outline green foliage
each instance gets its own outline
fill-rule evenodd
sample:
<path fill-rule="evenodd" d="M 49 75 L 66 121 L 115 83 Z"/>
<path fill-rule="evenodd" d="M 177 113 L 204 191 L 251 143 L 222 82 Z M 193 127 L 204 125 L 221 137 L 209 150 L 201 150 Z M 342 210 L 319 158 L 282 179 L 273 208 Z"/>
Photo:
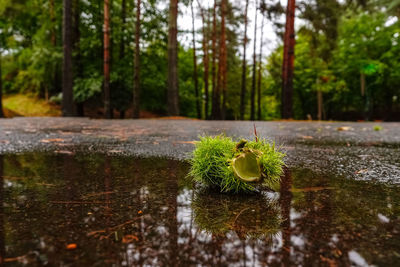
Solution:
<path fill-rule="evenodd" d="M 75 79 L 74 87 L 73 88 L 74 96 L 74 100 L 79 103 L 83 102 L 89 99 L 97 94 L 101 93 L 102 89 L 102 77 L 98 76 L 93 76 L 95 77 L 79 78 Z"/>
<path fill-rule="evenodd" d="M 272 200 L 261 194 L 256 194 L 250 197 L 239 195 L 220 194 L 213 192 L 198 191 L 195 195 L 192 202 L 192 208 L 194 212 L 194 221 L 198 227 L 202 230 L 217 236 L 225 236 L 228 232 L 233 231 L 242 239 L 247 239 L 262 238 L 269 241 L 279 232 L 279 226 L 282 221 L 277 201 Z"/>
<path fill-rule="evenodd" d="M 272 188 L 280 181 L 280 177 L 283 172 L 283 160 L 284 154 L 280 152 L 276 149 L 274 144 L 271 144 L 264 140 L 235 143 L 231 138 L 222 136 L 210 137 L 200 137 L 200 141 L 196 143 L 196 148 L 193 153 L 192 159 L 190 160 L 191 164 L 190 176 L 196 181 L 211 187 L 217 187 L 223 192 L 230 192 L 234 193 L 254 191 L 256 184 L 247 182 L 240 174 L 250 173 L 245 169 L 249 167 L 239 164 L 236 169 L 232 166 L 236 158 L 240 157 L 249 152 L 257 154 L 256 162 L 258 167 L 262 173 L 262 179 L 252 179 L 260 181 L 264 185 Z M 255 166 L 250 159 L 251 167 Z M 247 165 L 246 161 L 243 165 Z M 256 172 L 250 171 L 254 174 Z"/>
<path fill-rule="evenodd" d="M 294 119 L 317 118 L 317 90 L 323 93 L 323 115 L 325 119 L 397 119 L 400 112 L 400 44 L 399 0 L 349 1 L 327 0 L 300 1 L 298 17 L 305 21 L 296 34 L 295 65 L 293 99 Z M 48 0 L 0 0 L 0 49 L 2 61 L 2 81 L 5 94 L 14 93 L 34 94 L 42 98 L 56 96 L 61 92 L 62 38 L 62 0 L 54 0 L 54 11 Z M 101 99 L 103 79 L 103 1 L 73 1 L 74 20 L 72 32 L 73 38 L 74 98 L 77 103 L 94 103 Z M 140 72 L 141 92 L 141 109 L 162 115 L 166 114 L 168 5 L 154 0 L 142 0 Z M 135 32 L 135 2 L 126 1 L 126 24 L 122 19 L 122 0 L 113 0 L 111 7 L 111 106 L 123 112 L 132 106 L 133 74 L 133 48 Z M 227 73 L 226 120 L 239 118 L 241 83 L 241 69 L 243 4 L 238 1 L 228 1 L 226 21 L 227 25 Z M 282 45 L 278 45 L 267 58 L 262 58 L 261 102 L 262 120 L 280 119 L 282 55 Z M 178 66 L 180 108 L 182 116 L 196 117 L 196 101 L 193 76 L 194 67 L 190 33 L 179 30 L 179 41 Z M 203 114 L 205 96 L 203 74 L 202 28 L 196 34 L 197 43 L 199 95 Z M 275 27 L 279 36 L 282 29 L 278 23 L 282 8 L 264 3 L 262 8 Z M 250 90 L 252 71 L 250 54 L 248 58 L 247 89 L 245 100 L 245 118 L 249 119 L 250 103 Z M 209 42 L 209 97 L 212 89 L 211 63 L 212 53 Z M 360 74 L 365 74 L 365 95 L 361 94 Z M 209 40 L 211 26 L 209 21 L 205 25 Z M 219 9 L 217 10 L 217 29 L 220 25 Z M 205 10 L 205 18 L 208 19 L 210 8 Z M 196 16 L 201 15 L 195 4 Z M 190 1 L 183 1 L 180 5 L 187 5 Z M 75 17 L 79 17 L 79 24 L 75 24 Z M 55 20 L 50 19 L 53 11 Z M 209 105 L 211 111 L 211 99 Z"/>

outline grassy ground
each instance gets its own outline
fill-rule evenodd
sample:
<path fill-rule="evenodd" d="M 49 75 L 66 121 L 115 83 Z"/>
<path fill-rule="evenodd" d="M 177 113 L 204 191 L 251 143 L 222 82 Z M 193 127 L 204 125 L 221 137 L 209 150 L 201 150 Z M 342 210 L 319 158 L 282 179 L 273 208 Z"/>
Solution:
<path fill-rule="evenodd" d="M 3 104 L 4 110 L 6 117 L 25 116 L 60 116 L 61 112 L 60 107 L 54 104 L 49 103 L 42 99 L 38 99 L 37 97 L 30 95 L 14 94 L 16 95 L 12 95 L 4 96 L 3 100 Z"/>

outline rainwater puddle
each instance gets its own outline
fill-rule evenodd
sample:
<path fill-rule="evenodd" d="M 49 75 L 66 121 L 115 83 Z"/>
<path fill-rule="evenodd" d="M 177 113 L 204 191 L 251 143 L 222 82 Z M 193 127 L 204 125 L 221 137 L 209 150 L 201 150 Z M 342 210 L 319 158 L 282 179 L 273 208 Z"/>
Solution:
<path fill-rule="evenodd" d="M 327 173 L 323 175 L 314 173 L 308 169 L 289 169 L 282 180 L 280 193 L 264 192 L 260 194 L 240 196 L 222 194 L 208 190 L 195 189 L 186 175 L 189 167 L 187 163 L 156 158 L 144 159 L 98 155 L 62 155 L 32 153 L 28 154 L 0 156 L 0 266 L 2 259 L 6 266 L 40 266 L 44 265 L 83 266 L 253 266 L 400 266 L 400 186 L 335 177 Z"/>

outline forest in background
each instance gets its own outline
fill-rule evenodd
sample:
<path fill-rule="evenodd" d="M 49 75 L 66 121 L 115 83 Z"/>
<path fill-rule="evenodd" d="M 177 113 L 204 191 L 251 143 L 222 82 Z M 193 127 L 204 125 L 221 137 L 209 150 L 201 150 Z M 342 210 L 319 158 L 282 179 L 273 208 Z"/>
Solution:
<path fill-rule="evenodd" d="M 69 111 L 63 110 L 64 115 L 119 117 L 139 117 L 146 113 L 209 119 L 248 119 L 269 120 L 282 118 L 281 109 L 287 95 L 282 93 L 283 44 L 285 25 L 282 21 L 285 17 L 286 7 L 280 1 L 266 0 L 225 0 L 205 1 L 181 0 L 0 0 L 0 91 L 3 95 L 32 94 L 47 101 L 58 103 L 71 99 Z M 400 0 L 297 0 L 296 5 L 295 52 L 292 99 L 292 119 L 359 120 L 400 120 Z M 248 28 L 248 22 L 258 20 L 246 14 L 250 5 L 257 9 L 256 15 L 273 24 L 277 35 L 281 38 L 280 44 L 266 57 L 262 51 L 265 44 L 264 23 Z M 181 31 L 175 20 L 183 6 L 188 7 L 194 17 L 201 17 L 202 25 L 197 33 Z M 71 49 L 70 72 L 65 76 L 65 43 Z M 194 38 L 189 46 L 177 42 L 176 34 Z M 248 38 L 250 30 L 259 46 L 248 49 Z M 61 97 L 62 88 L 71 88 L 71 94 Z"/>

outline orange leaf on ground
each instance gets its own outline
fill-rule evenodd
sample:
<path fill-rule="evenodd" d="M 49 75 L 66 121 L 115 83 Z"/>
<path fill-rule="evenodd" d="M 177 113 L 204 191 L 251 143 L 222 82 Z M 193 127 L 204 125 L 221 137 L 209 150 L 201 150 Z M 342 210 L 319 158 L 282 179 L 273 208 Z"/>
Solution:
<path fill-rule="evenodd" d="M 122 240 L 123 243 L 130 243 L 134 241 L 139 241 L 138 237 L 134 235 L 125 235 Z"/>
<path fill-rule="evenodd" d="M 68 250 L 73 250 L 77 248 L 77 244 L 73 243 L 71 243 L 67 245 L 66 248 Z"/>
<path fill-rule="evenodd" d="M 340 131 L 348 131 L 352 129 L 351 127 L 347 126 L 341 126 L 343 127 L 338 127 L 337 130 Z"/>
<path fill-rule="evenodd" d="M 51 139 L 44 139 L 40 140 L 40 142 L 45 143 L 59 142 L 63 142 L 64 140 L 65 139 L 58 138 L 55 138 Z"/>
<path fill-rule="evenodd" d="M 363 170 L 359 170 L 354 173 L 356 174 L 363 174 L 368 172 L 368 169 L 361 169 Z"/>

